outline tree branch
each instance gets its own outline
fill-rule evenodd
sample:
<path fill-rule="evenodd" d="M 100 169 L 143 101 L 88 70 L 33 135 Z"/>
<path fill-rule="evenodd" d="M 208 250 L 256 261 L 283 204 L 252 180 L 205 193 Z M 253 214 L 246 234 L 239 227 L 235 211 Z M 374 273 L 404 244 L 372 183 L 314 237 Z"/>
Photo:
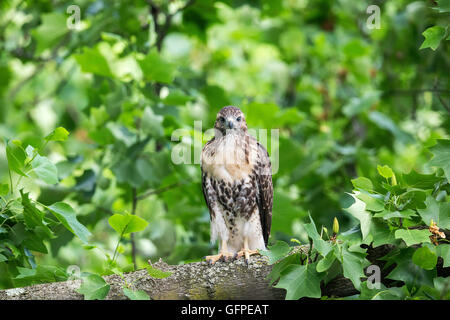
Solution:
<path fill-rule="evenodd" d="M 427 89 L 396 89 L 385 91 L 385 93 L 390 94 L 401 94 L 408 95 L 416 93 L 432 92 L 436 93 L 446 94 L 450 94 L 450 90 L 441 89 L 437 88 L 429 88 Z"/>
<path fill-rule="evenodd" d="M 285 289 L 279 289 L 269 285 L 267 277 L 273 267 L 267 264 L 268 257 L 259 256 L 252 256 L 248 265 L 241 259 L 229 262 L 218 262 L 214 265 L 210 265 L 204 261 L 180 265 L 168 265 L 161 260 L 153 264 L 153 267 L 173 273 L 165 279 L 155 279 L 148 275 L 145 269 L 124 274 L 125 281 L 134 284 L 132 289 L 145 291 L 153 299 L 246 299 L 285 299 Z M 37 299 L 49 300 L 60 299 L 83 299 L 82 295 L 75 291 L 81 285 L 81 280 L 71 280 L 73 281 L 58 282 L 0 291 L 0 300 L 18 299 L 22 300 Z M 322 284 L 322 294 L 331 297 L 339 297 L 353 295 L 358 293 L 351 281 L 342 276 L 338 276 L 326 284 Z M 106 299 L 113 300 L 127 299 L 123 293 L 122 288 L 125 282 L 120 276 L 113 275 L 103 277 L 107 283 L 111 285 L 111 289 Z M 310 245 L 305 245 L 294 248 L 293 252 L 307 252 Z M 371 253 L 374 259 L 380 255 Z M 382 256 L 387 252 L 383 251 Z"/>
<path fill-rule="evenodd" d="M 15 97 L 27 82 L 34 78 L 37 74 L 41 72 L 46 65 L 47 62 L 56 60 L 59 49 L 69 41 L 71 35 L 71 31 L 64 36 L 56 46 L 52 49 L 50 57 L 48 59 L 36 58 L 35 57 L 35 61 L 40 61 L 33 72 L 27 77 L 23 79 L 13 88 L 12 88 L 8 98 L 13 101 Z M 72 53 L 73 49 L 71 49 L 66 54 L 61 57 L 61 61 Z"/>
<path fill-rule="evenodd" d="M 150 7 L 150 13 L 153 19 L 156 35 L 157 33 L 156 46 L 158 51 L 161 51 L 163 41 L 166 36 L 171 25 L 172 19 L 175 15 L 184 10 L 188 7 L 194 4 L 195 0 L 189 0 L 181 7 L 173 13 L 164 13 L 165 17 L 165 21 L 162 25 L 158 23 L 158 15 L 162 12 L 161 8 L 154 4 L 153 0 L 146 0 Z"/>
<path fill-rule="evenodd" d="M 150 190 L 143 193 L 137 196 L 137 200 L 141 200 L 151 195 L 159 194 L 167 191 L 174 188 L 181 186 L 183 184 L 180 182 L 178 182 L 159 189 Z"/>
<path fill-rule="evenodd" d="M 127 299 L 122 290 L 125 283 L 132 284 L 131 290 L 144 290 L 153 300 L 168 299 L 174 300 L 181 299 L 195 300 L 202 299 L 228 299 L 247 300 L 252 299 L 269 300 L 284 299 L 286 291 L 269 285 L 267 277 L 273 267 L 267 264 L 268 257 L 259 256 L 252 256 L 248 265 L 241 259 L 229 262 L 218 262 L 214 265 L 210 265 L 204 261 L 180 265 L 168 265 L 161 260 L 151 265 L 155 268 L 173 273 L 168 277 L 163 279 L 155 279 L 148 275 L 145 269 L 124 274 L 124 279 L 116 275 L 104 276 L 105 280 L 111 287 L 106 300 L 120 300 Z M 84 296 L 76 292 L 81 284 L 81 279 L 68 281 L 34 285 L 29 287 L 0 290 L 0 300 L 82 300 Z M 360 293 L 355 288 L 350 280 L 339 275 L 326 284 L 321 284 L 322 296 L 335 297 L 342 297 L 354 295 Z M 396 247 L 392 245 L 384 245 L 377 247 L 365 246 L 368 253 L 366 257 L 372 264 L 383 266 L 386 262 L 378 260 Z M 439 258 L 437 269 L 438 276 L 448 277 L 450 268 L 443 268 L 443 260 Z M 393 282 L 384 278 L 392 269 L 394 265 L 382 270 L 382 282 L 386 284 Z M 293 252 L 308 252 L 309 245 L 294 247 Z"/>
<path fill-rule="evenodd" d="M 146 291 L 151 298 L 156 300 L 177 299 L 187 299 L 191 300 L 206 299 L 249 299 L 274 300 L 285 299 L 285 290 L 272 287 L 266 278 L 272 268 L 267 263 L 267 257 L 261 256 L 253 256 L 247 266 L 243 259 L 230 262 L 218 262 L 212 266 L 205 262 L 199 262 L 181 265 L 168 265 L 162 261 L 152 264 L 156 268 L 173 273 L 166 279 L 157 279 L 150 277 L 145 269 L 125 274 L 124 278 L 127 283 L 133 283 L 133 289 Z M 81 280 L 73 280 L 69 281 L 49 283 L 0 291 L 0 300 L 79 300 L 83 299 L 83 295 L 76 292 L 81 284 Z M 339 296 L 351 294 L 355 292 L 350 280 L 340 277 L 327 284 L 322 291 L 329 296 Z M 104 276 L 104 280 L 112 287 L 106 298 L 108 300 L 120 300 L 127 299 L 122 290 L 125 281 L 117 275 Z"/>
<path fill-rule="evenodd" d="M 436 93 L 437 96 L 440 102 L 447 111 L 448 112 L 450 113 L 450 107 L 443 99 L 439 93 Z"/>

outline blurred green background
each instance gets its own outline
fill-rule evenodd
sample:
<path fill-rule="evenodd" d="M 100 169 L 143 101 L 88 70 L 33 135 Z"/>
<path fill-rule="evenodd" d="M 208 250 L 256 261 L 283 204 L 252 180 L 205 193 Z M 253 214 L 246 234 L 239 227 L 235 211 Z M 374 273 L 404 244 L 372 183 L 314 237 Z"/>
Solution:
<path fill-rule="evenodd" d="M 118 237 L 107 223 L 113 213 L 133 212 L 150 223 L 145 230 L 135 235 L 137 264 L 139 268 L 161 257 L 170 264 L 190 262 L 216 251 L 215 245 L 209 243 L 209 214 L 202 195 L 199 164 L 174 164 L 171 153 L 190 152 L 194 161 L 194 143 L 205 143 L 210 137 L 194 134 L 194 121 L 203 120 L 202 132 L 212 127 L 217 111 L 225 105 L 236 105 L 244 111 L 249 127 L 255 129 L 279 129 L 279 139 L 268 146 L 277 171 L 274 177 L 274 204 L 271 243 L 278 239 L 308 241 L 302 225 L 309 212 L 317 224 L 331 229 L 334 216 L 339 219 L 342 231 L 357 224 L 342 208 L 348 192 L 352 190 L 351 179 L 360 176 L 377 177 L 377 164 L 387 164 L 397 172 L 432 172 L 425 164 L 432 157 L 427 148 L 437 139 L 449 136 L 450 70 L 449 42 L 443 40 L 436 50 L 421 48 L 426 28 L 449 22 L 449 14 L 433 11 L 434 1 L 264 0 L 126 1 L 32 1 L 4 0 L 0 5 L 0 182 L 9 182 L 4 139 L 20 139 L 24 146 L 41 147 L 44 136 L 60 125 L 70 132 L 68 141 L 46 145 L 44 152 L 58 168 L 59 184 L 49 185 L 37 179 L 21 181 L 22 187 L 44 205 L 64 200 L 76 210 L 78 220 L 92 232 L 90 243 L 98 247 L 89 250 L 67 229 L 55 230 L 57 237 L 45 243 L 50 254 L 33 253 L 38 264 L 61 266 L 77 265 L 84 271 L 105 274 L 103 251 L 113 253 Z M 120 248 L 119 266 L 132 269 L 131 240 L 128 236 Z M 380 29 L 368 29 L 366 8 L 372 4 L 380 6 Z M 76 29 L 68 29 L 75 11 L 66 12 L 70 4 L 79 6 L 81 20 Z M 0 272 L 0 288 L 12 286 L 6 272 Z M 178 128 L 185 135 L 181 143 L 171 138 Z"/>

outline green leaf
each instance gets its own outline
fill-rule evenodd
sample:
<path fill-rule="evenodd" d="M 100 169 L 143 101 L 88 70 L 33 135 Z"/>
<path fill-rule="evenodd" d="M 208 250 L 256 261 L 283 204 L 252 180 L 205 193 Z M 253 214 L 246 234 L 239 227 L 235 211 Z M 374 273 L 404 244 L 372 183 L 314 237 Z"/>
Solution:
<path fill-rule="evenodd" d="M 9 185 L 7 184 L 0 184 L 0 196 L 3 196 L 8 194 L 9 192 Z"/>
<path fill-rule="evenodd" d="M 205 97 L 205 98 L 210 110 L 214 113 L 216 113 L 220 110 L 221 106 L 231 105 L 231 101 L 227 94 L 227 93 L 222 87 L 215 85 L 206 85 L 202 90 L 202 92 Z M 246 117 L 248 121 L 248 113 L 246 113 Z M 215 120 L 215 116 L 214 114 L 214 118 Z"/>
<path fill-rule="evenodd" d="M 172 105 L 176 106 L 180 105 L 184 105 L 189 101 L 193 100 L 193 98 L 185 94 L 180 90 L 173 89 L 175 90 L 170 90 L 169 94 L 163 99 L 162 100 L 164 104 L 168 105 Z"/>
<path fill-rule="evenodd" d="M 437 277 L 433 279 L 433 282 L 434 288 L 437 292 L 436 300 L 437 299 L 443 300 L 445 301 L 449 301 L 450 299 L 450 290 L 448 289 L 450 286 L 450 278 L 448 277 Z"/>
<path fill-rule="evenodd" d="M 32 269 L 20 267 L 16 267 L 19 273 L 14 279 L 14 284 L 19 287 L 24 286 L 37 284 L 42 283 L 46 283 L 67 280 L 68 276 L 64 269 L 60 267 L 53 266 L 47 265 L 38 265 L 36 268 Z"/>
<path fill-rule="evenodd" d="M 9 235 L 10 239 L 12 240 L 15 245 L 20 246 L 22 245 L 25 238 L 26 238 L 26 234 L 25 225 L 22 223 L 16 223 L 11 229 L 11 231 Z"/>
<path fill-rule="evenodd" d="M 141 122 L 141 127 L 144 132 L 150 135 L 155 138 L 163 136 L 164 132 L 164 129 L 162 125 L 164 118 L 163 116 L 157 115 L 153 112 L 152 108 L 148 107 L 146 107 L 143 114 Z"/>
<path fill-rule="evenodd" d="M 22 255 L 21 251 L 11 242 L 9 241 L 5 241 L 3 244 L 4 246 L 10 250 L 14 257 L 15 258 L 17 258 Z"/>
<path fill-rule="evenodd" d="M 17 216 L 22 214 L 24 210 L 24 208 L 20 201 L 20 199 L 15 199 L 8 204 L 8 208 L 13 214 Z"/>
<path fill-rule="evenodd" d="M 416 189 L 412 189 L 400 195 L 400 199 L 402 204 L 404 205 L 400 208 L 403 209 L 414 209 L 421 208 L 425 207 L 425 203 L 427 195 L 427 194 L 424 190 Z"/>
<path fill-rule="evenodd" d="M 383 181 L 381 184 L 384 189 L 388 191 L 393 195 L 401 195 L 406 193 L 407 191 L 407 189 L 402 187 L 399 185 L 391 185 Z M 416 190 L 418 190 L 417 188 Z"/>
<path fill-rule="evenodd" d="M 175 71 L 175 66 L 166 61 L 162 58 L 160 56 L 156 49 L 152 49 L 144 59 L 138 61 L 139 64 L 144 74 L 144 78 L 148 81 L 153 81 L 170 84 L 173 80 Z"/>
<path fill-rule="evenodd" d="M 107 127 L 102 127 L 96 130 L 89 131 L 89 137 L 97 143 L 101 145 L 105 145 L 114 143 L 114 138 L 109 128 Z"/>
<path fill-rule="evenodd" d="M 347 56 L 352 59 L 358 57 L 360 57 L 366 55 L 369 51 L 368 44 L 367 46 L 366 42 L 356 38 L 352 38 L 352 40 L 348 41 L 344 46 L 341 51 Z"/>
<path fill-rule="evenodd" d="M 310 220 L 310 224 L 305 224 L 304 227 L 308 235 L 313 241 L 313 245 L 316 250 L 323 256 L 325 257 L 332 249 L 332 247 L 330 243 L 323 240 L 317 231 L 315 224 L 310 214 L 309 216 Z"/>
<path fill-rule="evenodd" d="M 426 38 L 419 49 L 431 48 L 432 50 L 436 50 L 439 46 L 441 41 L 443 38 L 445 34 L 445 28 L 439 26 L 435 26 L 428 28 L 421 34 Z"/>
<path fill-rule="evenodd" d="M 26 233 L 26 238 L 23 242 L 23 244 L 26 248 L 30 250 L 35 251 L 46 254 L 48 253 L 47 247 L 45 245 L 43 241 L 38 234 L 28 231 Z"/>
<path fill-rule="evenodd" d="M 131 300 L 150 300 L 150 298 L 148 294 L 143 290 L 132 290 L 125 287 L 123 289 L 124 294 Z"/>
<path fill-rule="evenodd" d="M 69 133 L 64 127 L 59 127 L 55 129 L 50 133 L 50 134 L 45 137 L 45 140 L 48 141 L 63 141 L 67 140 Z"/>
<path fill-rule="evenodd" d="M 127 214 L 121 215 L 123 214 L 115 214 L 109 218 L 108 221 L 111 227 L 119 234 L 123 235 L 144 230 L 148 226 L 148 222 L 141 218 L 135 215 Z"/>
<path fill-rule="evenodd" d="M 387 288 L 382 284 L 380 282 L 380 289 L 372 288 L 374 289 L 369 289 L 367 285 L 367 280 L 361 284 L 361 294 L 359 295 L 359 299 L 364 300 L 404 300 L 404 295 L 402 292 L 401 288 L 393 287 L 395 288 Z"/>
<path fill-rule="evenodd" d="M 377 168 L 377 170 L 381 176 L 387 179 L 393 177 L 394 175 L 394 174 L 392 170 L 389 166 L 386 165 L 382 166 L 378 165 Z"/>
<path fill-rule="evenodd" d="M 275 188 L 274 195 L 273 212 L 281 212 L 284 214 L 280 214 L 278 219 L 274 219 L 272 223 L 272 232 L 280 231 L 286 234 L 292 234 L 292 222 L 293 220 L 303 216 L 304 212 L 300 207 L 295 204 L 291 196 L 286 192 L 282 190 Z"/>
<path fill-rule="evenodd" d="M 31 165 L 33 169 L 32 171 L 43 181 L 48 184 L 55 184 L 59 182 L 58 178 L 58 174 L 56 166 L 47 158 L 39 155 L 40 154 L 37 154 L 31 163 Z"/>
<path fill-rule="evenodd" d="M 271 265 L 286 257 L 289 252 L 291 251 L 291 247 L 285 242 L 283 241 L 277 240 L 275 244 L 271 246 L 267 246 L 269 250 L 259 250 L 259 253 L 268 257 L 270 261 L 267 263 Z"/>
<path fill-rule="evenodd" d="M 82 163 L 83 157 L 79 156 L 71 157 L 69 156 L 67 160 L 60 161 L 55 164 L 57 168 L 58 174 L 59 179 L 63 179 L 71 175 L 76 168 Z"/>
<path fill-rule="evenodd" d="M 439 244 L 436 248 L 436 252 L 438 255 L 438 256 L 442 257 L 444 264 L 443 262 L 443 267 L 445 268 L 450 267 L 450 244 Z"/>
<path fill-rule="evenodd" d="M 414 141 L 414 139 L 411 134 L 406 132 L 398 127 L 397 125 L 387 114 L 376 111 L 371 111 L 368 116 L 369 119 L 380 128 L 389 131 L 397 139 L 401 142 L 406 143 L 410 143 Z"/>
<path fill-rule="evenodd" d="M 357 198 L 363 201 L 366 205 L 366 210 L 376 212 L 384 210 L 384 201 L 382 197 L 374 194 L 370 194 L 364 191 L 357 195 Z"/>
<path fill-rule="evenodd" d="M 443 169 L 446 177 L 449 182 L 450 180 L 450 139 L 438 139 L 437 144 L 430 148 L 430 150 L 434 155 L 428 165 L 439 167 Z"/>
<path fill-rule="evenodd" d="M 103 300 L 107 295 L 110 289 L 110 285 L 106 283 L 106 282 L 100 275 L 92 274 L 83 279 L 83 282 L 79 289 L 75 290 L 79 293 L 84 295 L 84 300 Z"/>
<path fill-rule="evenodd" d="M 450 12 L 450 0 L 437 0 L 438 4 L 439 5 L 435 8 L 432 9 L 438 10 L 439 13 L 445 13 Z"/>
<path fill-rule="evenodd" d="M 423 189 L 425 190 L 429 189 L 433 189 L 435 184 L 442 179 L 438 177 L 434 174 L 422 174 L 418 173 L 414 170 L 411 170 L 411 172 L 407 174 L 403 174 L 402 176 L 403 180 L 407 185 L 408 187 L 413 188 Z"/>
<path fill-rule="evenodd" d="M 279 281 L 275 287 L 278 288 L 286 289 L 286 300 L 296 300 L 303 297 L 320 298 L 321 295 L 320 284 L 324 274 L 319 274 L 316 270 L 316 264 L 300 265 L 289 265 L 282 273 Z"/>
<path fill-rule="evenodd" d="M 49 13 L 43 13 L 41 17 L 43 22 L 36 28 L 31 30 L 31 33 L 37 42 L 36 54 L 39 55 L 46 49 L 51 49 L 58 44 L 58 43 L 62 38 L 69 30 L 67 27 L 66 22 L 67 18 L 64 14 L 57 12 L 53 12 Z"/>
<path fill-rule="evenodd" d="M 389 279 L 403 281 L 410 288 L 414 286 L 419 287 L 423 285 L 433 286 L 433 280 L 436 276 L 436 270 L 426 270 L 421 268 L 412 262 L 412 257 L 416 249 L 414 248 L 405 248 L 390 253 L 387 257 L 381 259 L 385 260 L 389 263 L 395 263 L 396 265 L 394 269 L 385 277 Z"/>
<path fill-rule="evenodd" d="M 336 259 L 336 257 L 333 251 L 330 251 L 325 257 L 318 262 L 316 267 L 316 271 L 320 273 L 325 271 L 329 269 L 332 265 Z"/>
<path fill-rule="evenodd" d="M 429 238 L 431 234 L 428 229 L 419 230 L 413 229 L 400 229 L 395 231 L 395 238 L 400 239 L 401 239 L 405 242 L 407 246 L 411 246 L 415 244 L 424 243 L 429 243 L 431 242 Z"/>
<path fill-rule="evenodd" d="M 276 282 L 280 277 L 282 272 L 290 265 L 295 264 L 299 264 L 300 262 L 300 253 L 296 253 L 288 256 L 273 265 L 271 271 L 267 277 L 269 280 L 271 286 L 274 282 Z"/>
<path fill-rule="evenodd" d="M 376 105 L 379 100 L 381 95 L 381 91 L 370 91 L 363 93 L 363 97 L 352 97 L 348 104 L 344 105 L 342 109 L 344 114 L 349 118 L 361 113 L 365 112 L 371 108 L 372 106 Z"/>
<path fill-rule="evenodd" d="M 414 210 L 408 209 L 400 211 L 394 211 L 384 210 L 375 214 L 374 217 L 379 217 L 385 219 L 383 220 L 388 220 L 392 218 L 399 218 L 410 219 L 413 217 L 417 216 L 417 215 Z"/>
<path fill-rule="evenodd" d="M 353 185 L 355 187 L 353 188 L 360 189 L 367 191 L 372 191 L 373 189 L 373 185 L 370 179 L 363 177 L 359 177 L 355 179 L 352 179 L 351 181 Z"/>
<path fill-rule="evenodd" d="M 438 227 L 445 229 L 450 229 L 450 203 L 446 202 L 438 202 L 431 196 L 427 196 L 426 201 L 425 199 L 426 208 L 417 210 L 422 219 L 425 224 L 429 226 L 432 219 L 436 223 Z"/>
<path fill-rule="evenodd" d="M 401 240 L 396 240 L 395 237 L 394 230 L 391 230 L 388 224 L 385 222 L 381 220 L 377 219 L 373 219 L 371 225 L 370 234 L 372 237 L 373 244 L 372 244 L 374 248 L 381 245 L 386 244 L 395 244 L 395 243 L 400 241 Z"/>
<path fill-rule="evenodd" d="M 41 230 L 43 230 L 47 237 L 51 238 L 53 237 L 53 233 L 46 224 L 43 220 L 45 215 L 45 213 L 37 209 L 35 205 L 31 203 L 29 197 L 29 193 L 23 193 L 21 189 L 22 204 L 24 208 L 23 214 L 25 223 L 27 227 L 31 230 L 35 229 L 37 226 Z"/>
<path fill-rule="evenodd" d="M 431 251 L 427 246 L 423 246 L 415 251 L 412 257 L 412 261 L 418 266 L 426 270 L 431 270 L 435 268 L 436 266 L 437 261 L 437 257 L 436 253 Z"/>
<path fill-rule="evenodd" d="M 372 218 L 370 213 L 365 210 L 366 206 L 364 202 L 357 198 L 358 193 L 354 193 L 356 194 L 347 194 L 350 196 L 354 199 L 354 202 L 348 207 L 343 209 L 349 213 L 354 217 L 360 221 L 360 226 L 363 239 L 364 240 L 367 236 L 369 233 Z"/>
<path fill-rule="evenodd" d="M 28 176 L 24 173 L 25 167 L 26 153 L 22 146 L 21 142 L 18 140 L 6 141 L 6 153 L 9 169 L 23 176 Z"/>
<path fill-rule="evenodd" d="M 75 54 L 73 55 L 75 59 L 80 66 L 82 71 L 86 73 L 91 73 L 107 77 L 114 77 L 111 71 L 110 66 L 107 60 L 100 51 L 98 46 L 94 48 L 83 47 L 83 53 L 79 54 Z"/>
<path fill-rule="evenodd" d="M 146 268 L 148 274 L 152 277 L 158 279 L 163 279 L 168 277 L 173 273 L 171 272 L 166 272 L 156 268 L 155 268 L 151 265 Z"/>
<path fill-rule="evenodd" d="M 365 277 L 364 272 L 364 268 L 365 260 L 363 254 L 349 251 L 347 243 L 343 245 L 338 247 L 340 250 L 340 255 L 339 259 L 342 265 L 344 277 L 350 279 L 357 290 L 360 290 L 361 278 Z"/>
<path fill-rule="evenodd" d="M 57 202 L 47 207 L 54 216 L 69 230 L 79 238 L 86 244 L 88 243 L 88 238 L 91 234 L 88 229 L 77 220 L 75 212 L 71 206 L 65 203 L 61 202 Z"/>

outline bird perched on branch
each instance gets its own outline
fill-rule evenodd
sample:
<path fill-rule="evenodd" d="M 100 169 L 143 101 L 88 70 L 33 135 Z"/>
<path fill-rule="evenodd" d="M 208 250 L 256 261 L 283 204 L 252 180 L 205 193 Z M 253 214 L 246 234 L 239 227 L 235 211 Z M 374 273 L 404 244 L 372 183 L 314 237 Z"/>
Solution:
<path fill-rule="evenodd" d="M 215 136 L 207 142 L 202 151 L 201 169 L 202 173 L 202 189 L 210 214 L 212 243 L 219 237 L 219 254 L 205 257 L 212 264 L 219 260 L 226 260 L 244 256 L 247 263 L 250 255 L 258 253 L 258 249 L 265 250 L 270 232 L 272 216 L 273 192 L 271 165 L 268 152 L 255 138 L 248 133 L 244 114 L 239 108 L 232 106 L 226 106 L 219 111 L 215 123 Z"/>

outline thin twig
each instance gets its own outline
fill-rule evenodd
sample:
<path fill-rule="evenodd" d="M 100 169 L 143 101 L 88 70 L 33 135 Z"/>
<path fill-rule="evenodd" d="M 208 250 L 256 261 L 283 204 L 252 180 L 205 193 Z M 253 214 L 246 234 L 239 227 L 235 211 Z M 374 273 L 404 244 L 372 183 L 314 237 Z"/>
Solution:
<path fill-rule="evenodd" d="M 10 94 L 9 97 L 10 100 L 14 100 L 15 97 L 27 82 L 34 78 L 38 73 L 42 71 L 45 66 L 47 62 L 51 61 L 56 60 L 57 54 L 59 49 L 70 39 L 71 33 L 71 31 L 64 36 L 61 40 L 52 50 L 51 57 L 48 59 L 41 61 L 32 74 L 27 77 L 21 81 L 12 89 Z M 64 60 L 67 56 L 71 54 L 71 50 L 68 50 L 70 51 L 60 58 Z"/>
<path fill-rule="evenodd" d="M 441 89 L 437 88 L 427 88 L 423 89 L 399 89 L 389 90 L 385 91 L 385 93 L 390 94 L 412 94 L 417 93 L 432 92 L 444 94 L 450 94 L 450 90 Z"/>
<path fill-rule="evenodd" d="M 440 94 L 440 91 L 435 91 L 436 95 L 438 98 L 438 99 L 444 108 L 450 113 L 450 108 L 442 98 Z M 436 77 L 434 81 L 433 89 L 438 90 L 439 81 L 437 77 Z M 446 34 L 448 31 L 449 30 L 446 30 Z"/>
<path fill-rule="evenodd" d="M 180 7 L 176 12 L 172 14 L 173 16 L 180 12 L 185 10 L 188 7 L 194 4 L 195 0 L 190 0 L 186 2 L 184 6 Z"/>
<path fill-rule="evenodd" d="M 132 250 L 132 259 L 134 267 L 134 271 L 135 270 L 137 269 L 136 258 L 136 247 L 135 242 L 134 235 L 135 234 L 131 233 L 130 238 L 131 238 Z M 136 188 L 132 188 L 132 209 L 131 214 L 134 215 L 136 214 L 137 203 L 138 201 L 137 196 L 137 192 Z"/>
<path fill-rule="evenodd" d="M 310 257 L 312 252 L 313 246 L 313 239 L 309 237 L 308 239 L 309 241 L 309 249 L 307 255 L 307 260 L 308 264 L 312 262 L 311 257 Z"/>
<path fill-rule="evenodd" d="M 137 196 L 137 200 L 141 200 L 151 195 L 159 194 L 182 185 L 181 181 L 176 183 L 172 184 L 159 189 L 155 189 L 144 192 L 144 193 Z"/>
<path fill-rule="evenodd" d="M 436 92 L 436 94 L 438 98 L 438 99 L 445 109 L 450 113 L 450 106 L 446 103 L 438 92 Z"/>
<path fill-rule="evenodd" d="M 161 51 L 162 43 L 167 34 L 172 22 L 172 18 L 180 12 L 184 10 L 195 2 L 195 0 L 189 0 L 181 7 L 172 14 L 168 13 L 164 13 L 165 19 L 163 26 L 158 23 L 158 15 L 163 11 L 151 0 L 146 0 L 150 7 L 150 13 L 153 19 L 155 27 L 155 32 L 157 33 L 157 37 L 155 45 L 156 45 L 158 51 Z"/>

